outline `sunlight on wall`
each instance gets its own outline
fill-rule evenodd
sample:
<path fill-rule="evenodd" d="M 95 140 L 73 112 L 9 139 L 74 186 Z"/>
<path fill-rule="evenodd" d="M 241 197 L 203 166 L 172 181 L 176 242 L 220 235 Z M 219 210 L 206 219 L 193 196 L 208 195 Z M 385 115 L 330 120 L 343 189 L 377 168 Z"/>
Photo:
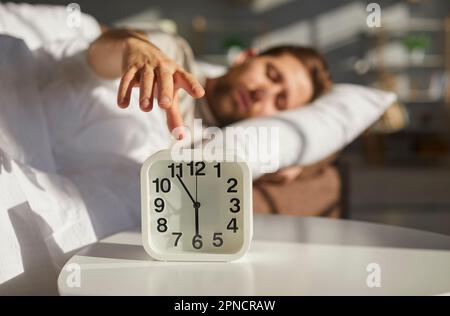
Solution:
<path fill-rule="evenodd" d="M 373 31 L 368 28 L 366 24 L 366 19 L 367 15 L 366 8 L 362 3 L 358 1 L 321 14 L 308 21 L 295 22 L 286 27 L 265 33 L 255 39 L 253 43 L 256 48 L 263 48 L 274 45 L 289 43 L 301 45 L 311 45 L 319 47 L 322 51 L 326 52 L 345 45 L 355 40 L 357 35 L 362 32 Z M 410 15 L 407 5 L 403 4 L 398 4 L 382 10 L 382 21 L 383 25 L 392 26 L 390 25 L 400 26 L 408 23 Z"/>

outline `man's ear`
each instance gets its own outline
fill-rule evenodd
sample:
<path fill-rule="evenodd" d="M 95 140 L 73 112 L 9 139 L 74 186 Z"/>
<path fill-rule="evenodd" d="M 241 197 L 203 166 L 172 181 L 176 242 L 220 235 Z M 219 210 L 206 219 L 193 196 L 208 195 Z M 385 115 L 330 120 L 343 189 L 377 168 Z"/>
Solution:
<path fill-rule="evenodd" d="M 233 63 L 234 66 L 244 63 L 246 60 L 257 55 L 258 53 L 257 49 L 255 48 L 249 48 L 239 53 L 235 59 Z"/>

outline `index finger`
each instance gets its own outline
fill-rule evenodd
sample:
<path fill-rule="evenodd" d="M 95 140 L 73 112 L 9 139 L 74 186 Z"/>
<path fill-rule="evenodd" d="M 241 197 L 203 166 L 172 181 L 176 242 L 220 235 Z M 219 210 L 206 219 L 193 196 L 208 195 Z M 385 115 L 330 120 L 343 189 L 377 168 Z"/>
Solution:
<path fill-rule="evenodd" d="M 175 93 L 173 98 L 173 102 L 170 108 L 166 109 L 166 113 L 167 123 L 170 131 L 172 132 L 175 128 L 179 127 L 183 127 L 183 121 L 179 108 L 179 101 L 177 93 Z"/>

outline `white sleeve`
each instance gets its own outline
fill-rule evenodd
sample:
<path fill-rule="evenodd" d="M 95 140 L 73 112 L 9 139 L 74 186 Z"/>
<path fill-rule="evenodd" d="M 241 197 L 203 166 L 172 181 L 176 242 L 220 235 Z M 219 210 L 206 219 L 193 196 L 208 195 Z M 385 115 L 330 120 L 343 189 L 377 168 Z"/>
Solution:
<path fill-rule="evenodd" d="M 155 30 L 150 30 L 146 31 L 146 35 L 149 41 L 159 48 L 167 57 L 171 59 L 184 68 L 187 72 L 195 72 L 195 64 L 192 50 L 186 40 L 179 36 L 170 34 L 157 29 Z"/>

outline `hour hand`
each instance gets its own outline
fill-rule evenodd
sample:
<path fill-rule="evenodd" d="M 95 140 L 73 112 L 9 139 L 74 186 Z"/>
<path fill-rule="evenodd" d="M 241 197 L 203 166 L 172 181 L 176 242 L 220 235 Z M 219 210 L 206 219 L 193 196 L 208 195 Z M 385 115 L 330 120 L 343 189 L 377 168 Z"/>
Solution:
<path fill-rule="evenodd" d="M 187 188 L 183 181 L 179 175 L 176 175 L 176 176 L 182 185 L 184 189 L 187 193 L 194 205 L 194 208 L 198 208 L 197 204 L 198 204 L 194 199 L 193 197 Z"/>

